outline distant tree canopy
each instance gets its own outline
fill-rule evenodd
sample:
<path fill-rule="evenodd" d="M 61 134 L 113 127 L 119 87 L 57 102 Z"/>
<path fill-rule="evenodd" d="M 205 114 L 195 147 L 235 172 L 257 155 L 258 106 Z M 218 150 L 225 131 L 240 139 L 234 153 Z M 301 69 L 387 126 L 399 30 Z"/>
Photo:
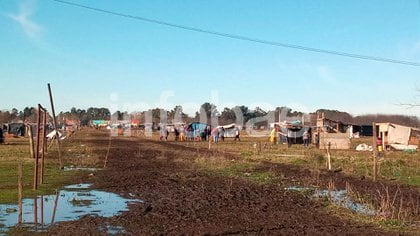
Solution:
<path fill-rule="evenodd" d="M 37 109 L 33 107 L 25 107 L 23 111 L 19 111 L 18 109 L 14 108 L 10 111 L 0 111 L 0 123 L 6 123 L 16 121 L 20 121 L 35 122 L 36 120 L 36 115 Z"/>
<path fill-rule="evenodd" d="M 69 110 L 71 111 L 64 112 L 60 112 L 59 117 L 59 118 L 63 118 L 73 120 L 79 121 L 81 126 L 82 125 L 87 125 L 93 120 L 109 120 L 111 116 L 111 113 L 108 108 L 99 108 L 91 107 L 86 110 L 73 107 Z"/>
<path fill-rule="evenodd" d="M 394 123 L 404 125 L 412 127 L 420 127 L 420 121 L 418 117 L 414 116 L 398 115 L 378 114 L 372 115 L 372 114 L 356 116 L 353 116 L 346 112 L 341 112 L 336 110 L 320 109 L 315 112 L 318 113 L 324 113 L 327 118 L 333 120 L 340 121 L 353 124 L 364 125 L 371 125 L 373 121 L 378 123 L 385 122 Z"/>
<path fill-rule="evenodd" d="M 420 122 L 419 118 L 415 116 L 395 115 L 375 114 L 377 115 L 369 115 L 357 116 L 353 118 L 353 123 L 356 124 L 372 124 L 372 122 L 386 122 L 399 124 L 408 126 L 413 127 L 420 127 Z"/>
<path fill-rule="evenodd" d="M 269 114 L 273 115 L 277 118 L 281 114 L 286 114 L 287 117 L 300 117 L 304 114 L 299 111 L 294 111 L 286 107 L 278 107 L 273 111 L 266 111 L 259 107 L 252 110 L 243 105 L 230 108 L 226 107 L 220 110 L 213 104 L 206 102 L 200 106 L 200 110 L 196 112 L 194 117 L 191 117 L 187 114 L 183 112 L 183 107 L 178 105 L 169 111 L 159 108 L 150 109 L 147 111 L 139 111 L 131 113 L 124 111 L 117 111 L 113 114 L 119 121 L 128 117 L 132 119 L 138 119 L 142 123 L 149 122 L 160 123 L 162 118 L 166 117 L 166 122 L 185 122 L 200 121 L 200 116 L 206 118 L 208 123 L 216 119 L 219 124 L 227 124 L 239 122 L 243 124 L 252 119 L 265 116 Z M 342 112 L 337 110 L 319 109 L 311 115 L 324 113 L 327 118 L 338 121 L 354 124 L 370 124 L 373 122 L 389 122 L 414 127 L 420 127 L 420 122 L 419 118 L 415 116 L 397 115 L 388 115 L 382 114 L 354 116 L 346 112 Z M 103 108 L 91 107 L 86 110 L 73 107 L 69 111 L 61 112 L 58 114 L 59 122 L 65 119 L 79 121 L 81 125 L 89 125 L 92 120 L 111 120 L 111 111 L 107 108 Z M 0 111 L 0 123 L 17 122 L 17 121 L 36 122 L 36 117 L 37 109 L 33 107 L 26 107 L 21 111 L 15 108 L 9 111 Z"/>

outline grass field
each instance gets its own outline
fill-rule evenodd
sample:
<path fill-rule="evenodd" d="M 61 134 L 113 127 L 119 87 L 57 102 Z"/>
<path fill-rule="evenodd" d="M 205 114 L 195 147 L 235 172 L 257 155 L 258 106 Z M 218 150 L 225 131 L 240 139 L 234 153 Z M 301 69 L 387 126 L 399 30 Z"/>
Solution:
<path fill-rule="evenodd" d="M 284 163 L 303 166 L 313 169 L 326 169 L 326 152 L 313 147 L 305 148 L 301 145 L 295 145 L 288 147 L 284 144 L 270 145 L 266 138 L 258 138 L 242 136 L 241 141 L 236 142 L 228 138 L 224 141 L 216 144 L 212 143 L 210 149 L 221 154 L 230 153 L 239 155 L 241 159 L 234 161 L 228 161 L 224 158 L 216 159 L 199 158 L 196 164 L 206 171 L 231 177 L 235 176 L 263 183 L 272 181 L 276 178 L 268 172 L 251 171 L 261 162 Z M 57 146 L 52 144 L 46 156 L 45 184 L 39 187 L 38 191 L 32 191 L 34 160 L 29 157 L 29 144 L 27 138 L 13 138 L 7 140 L 6 144 L 0 145 L 0 203 L 17 201 L 17 170 L 19 162 L 23 162 L 24 174 L 23 178 L 24 188 L 24 196 L 31 196 L 39 194 L 53 193 L 55 189 L 67 183 L 73 183 L 80 175 L 87 174 L 76 171 L 59 171 Z M 406 153 L 398 151 L 385 153 L 378 161 L 378 179 L 396 181 L 415 186 L 420 186 L 420 153 Z M 333 170 L 338 169 L 347 175 L 371 177 L 373 164 L 371 152 L 358 152 L 354 150 L 331 150 Z M 103 162 L 94 156 L 99 150 L 103 151 L 104 147 L 89 147 L 82 141 L 84 137 L 68 139 L 62 143 L 62 153 L 67 164 L 86 167 L 99 167 Z M 209 142 L 177 142 L 177 144 L 192 147 L 209 148 Z M 371 138 L 353 140 L 352 147 L 360 143 L 369 143 Z M 151 138 L 158 140 L 157 134 Z M 174 139 L 170 135 L 169 140 Z"/>
<path fill-rule="evenodd" d="M 219 173 L 225 166 L 227 175 L 233 175 L 235 169 L 241 168 L 245 169 L 257 163 L 266 161 L 276 163 L 285 163 L 304 166 L 313 169 L 326 169 L 326 150 L 320 150 L 313 146 L 309 148 L 305 148 L 301 145 L 293 145 L 289 147 L 285 144 L 281 144 L 271 145 L 266 138 L 253 138 L 245 136 L 241 138 L 241 142 L 236 142 L 231 139 L 226 139 L 225 142 L 211 143 L 210 149 L 222 153 L 230 153 L 239 154 L 246 164 L 236 162 L 219 164 Z M 382 154 L 378 160 L 378 179 L 397 181 L 401 183 L 416 186 L 420 186 L 420 152 L 408 153 L 400 151 L 391 151 Z M 354 150 L 357 144 L 363 143 L 370 144 L 372 138 L 361 138 L 352 140 L 352 149 L 348 150 L 331 150 L 332 166 L 332 170 L 339 170 L 348 175 L 363 177 L 372 177 L 373 169 L 373 160 L 371 152 L 362 152 Z M 208 142 L 186 142 L 181 144 L 187 146 L 193 146 L 208 148 Z M 216 163 L 206 163 L 205 166 L 210 166 L 217 165 L 217 160 Z M 206 162 L 212 162 L 212 160 L 206 160 Z M 261 145 L 261 151 L 258 149 Z"/>
<path fill-rule="evenodd" d="M 23 197 L 31 197 L 39 195 L 53 194 L 55 190 L 62 187 L 63 185 L 73 183 L 88 173 L 82 171 L 64 171 L 59 168 L 58 153 L 56 144 L 52 144 L 48 149 L 45 161 L 45 167 L 44 184 L 38 184 L 37 191 L 33 191 L 34 159 L 30 157 L 29 142 L 27 138 L 7 138 L 5 144 L 0 145 L 0 203 L 12 203 L 17 201 L 18 191 L 18 169 L 19 163 L 22 163 L 23 169 Z M 72 164 L 73 157 L 86 152 L 87 147 L 74 140 L 66 140 L 62 145 L 62 152 L 67 164 Z M 80 164 L 82 166 L 94 166 L 95 161 L 87 163 L 75 163 L 76 165 Z M 39 159 L 39 169 L 41 164 Z M 91 161 L 91 158 L 86 159 Z"/>

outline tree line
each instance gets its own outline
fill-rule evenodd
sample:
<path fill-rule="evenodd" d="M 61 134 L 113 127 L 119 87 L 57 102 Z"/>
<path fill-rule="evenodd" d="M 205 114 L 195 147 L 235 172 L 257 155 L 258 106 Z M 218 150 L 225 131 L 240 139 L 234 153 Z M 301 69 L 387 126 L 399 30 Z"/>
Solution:
<path fill-rule="evenodd" d="M 245 123 L 252 119 L 260 117 L 264 117 L 269 114 L 275 117 L 276 121 L 278 121 L 279 114 L 282 113 L 288 117 L 301 117 L 304 113 L 285 107 L 278 107 L 273 111 L 266 111 L 259 107 L 252 109 L 243 105 L 230 108 L 227 107 L 219 109 L 216 105 L 206 102 L 201 105 L 199 110 L 192 116 L 185 113 L 182 106 L 178 105 L 171 110 L 167 110 L 159 108 L 150 109 L 146 111 L 141 111 L 128 113 L 127 111 L 117 111 L 113 113 L 107 108 L 101 107 L 91 107 L 85 110 L 73 107 L 68 111 L 63 111 L 58 114 L 58 121 L 71 120 L 78 122 L 81 125 L 89 125 L 92 120 L 110 120 L 111 118 L 119 120 L 130 119 L 138 120 L 142 123 L 146 123 L 146 116 L 151 116 L 151 122 L 159 123 L 163 120 L 170 122 L 183 122 L 187 123 L 204 119 L 208 121 L 217 120 L 219 124 L 228 124 L 237 122 L 237 114 L 241 114 L 242 123 Z M 373 122 L 388 122 L 415 127 L 420 127 L 420 121 L 418 117 L 414 116 L 377 114 L 354 116 L 346 112 L 326 109 L 319 109 L 309 115 L 315 118 L 317 113 L 324 113 L 327 118 L 334 120 L 352 124 L 370 124 Z M 14 107 L 11 111 L 0 111 L 0 123 L 16 122 L 20 121 L 31 122 L 36 122 L 36 115 L 37 109 L 33 107 L 26 107 L 20 111 Z"/>

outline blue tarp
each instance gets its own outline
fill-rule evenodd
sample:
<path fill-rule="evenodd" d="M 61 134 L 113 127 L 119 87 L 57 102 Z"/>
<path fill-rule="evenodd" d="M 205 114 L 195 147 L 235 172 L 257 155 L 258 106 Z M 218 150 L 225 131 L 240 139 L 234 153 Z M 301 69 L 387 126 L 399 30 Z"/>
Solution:
<path fill-rule="evenodd" d="M 201 132 L 205 130 L 208 126 L 209 128 L 209 125 L 204 123 L 194 122 L 192 124 L 191 122 L 188 126 L 188 129 L 192 131 L 195 131 L 200 130 Z"/>

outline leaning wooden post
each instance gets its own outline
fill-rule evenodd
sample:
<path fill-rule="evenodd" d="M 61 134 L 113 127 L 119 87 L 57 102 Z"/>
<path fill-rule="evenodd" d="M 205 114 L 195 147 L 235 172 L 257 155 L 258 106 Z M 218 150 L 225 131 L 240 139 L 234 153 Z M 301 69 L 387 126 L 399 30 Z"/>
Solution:
<path fill-rule="evenodd" d="M 18 169 L 18 223 L 21 224 L 22 222 L 22 201 L 23 195 L 22 197 L 23 186 L 22 182 L 23 170 L 23 163 L 21 162 L 19 162 Z"/>
<path fill-rule="evenodd" d="M 56 119 L 54 106 L 52 93 L 51 88 L 49 83 L 48 82 L 49 98 L 50 96 L 51 109 L 53 118 L 54 128 L 56 132 L 56 138 L 57 142 L 58 152 L 59 163 L 60 169 L 63 169 L 63 165 L 62 163 L 61 156 L 60 143 L 58 135 L 57 119 Z"/>
<path fill-rule="evenodd" d="M 46 122 L 47 114 L 45 110 L 43 112 L 43 120 L 42 125 L 43 123 L 42 137 L 41 162 L 41 167 L 40 180 L 40 184 L 43 184 L 44 178 L 44 172 L 45 166 L 44 168 L 45 151 L 45 147 L 46 127 Z"/>
<path fill-rule="evenodd" d="M 107 151 L 105 158 L 104 164 L 103 168 L 106 168 L 108 161 L 110 151 L 111 145 L 111 137 L 112 137 L 110 133 L 109 140 Z"/>
<path fill-rule="evenodd" d="M 373 131 L 373 137 L 372 141 L 373 153 L 373 180 L 376 181 L 377 175 L 377 159 L 378 155 L 377 140 L 376 123 L 374 122 L 372 123 Z"/>
<path fill-rule="evenodd" d="M 34 147 L 34 143 L 33 136 L 32 127 L 29 123 L 27 126 L 29 139 L 30 149 L 30 156 L 31 158 L 35 158 Z"/>
<path fill-rule="evenodd" d="M 34 190 L 38 189 L 37 188 L 38 174 L 38 167 L 39 149 L 40 130 L 41 116 L 41 106 L 42 105 L 38 104 L 37 123 L 37 129 L 36 144 L 35 157 L 34 170 L 33 189 Z"/>

